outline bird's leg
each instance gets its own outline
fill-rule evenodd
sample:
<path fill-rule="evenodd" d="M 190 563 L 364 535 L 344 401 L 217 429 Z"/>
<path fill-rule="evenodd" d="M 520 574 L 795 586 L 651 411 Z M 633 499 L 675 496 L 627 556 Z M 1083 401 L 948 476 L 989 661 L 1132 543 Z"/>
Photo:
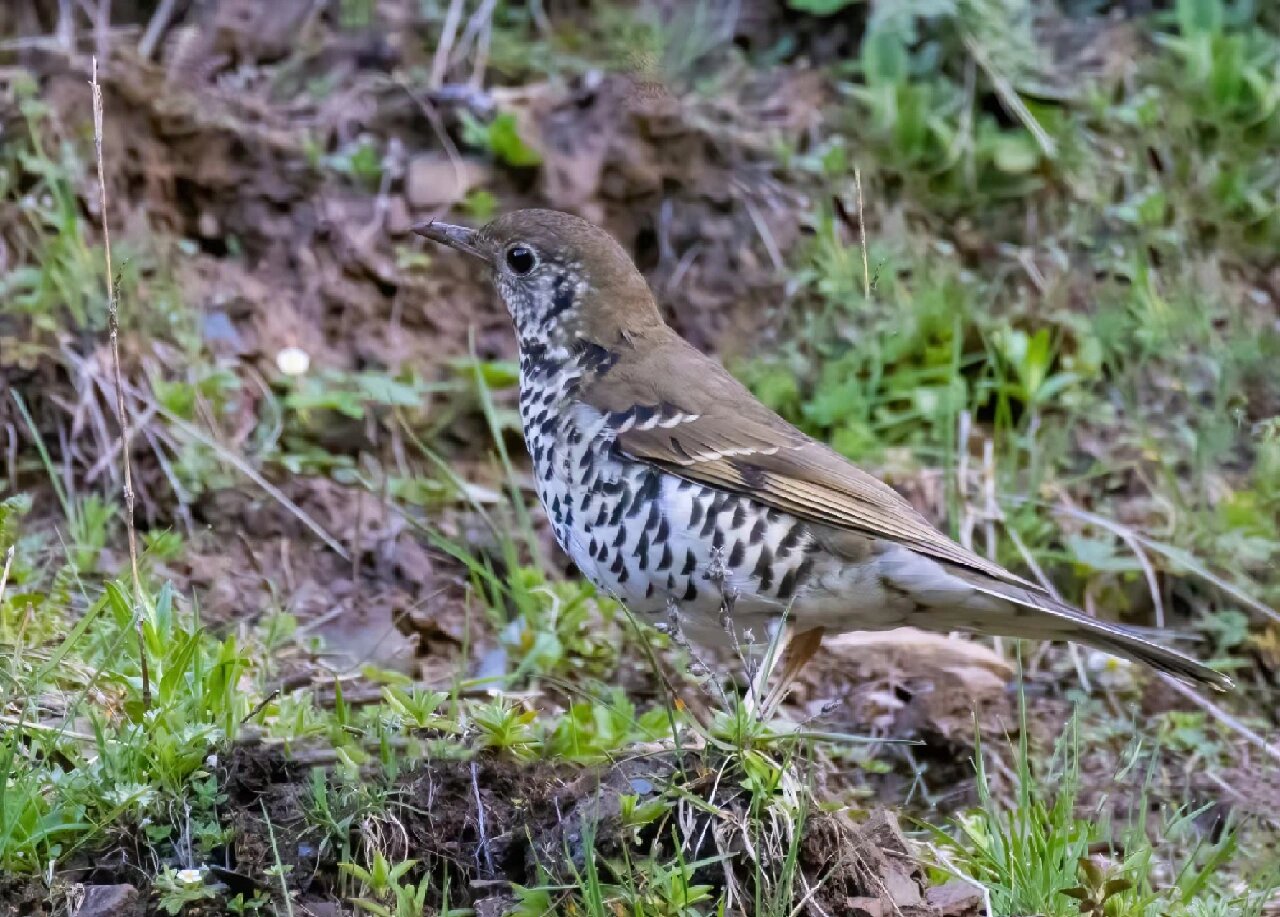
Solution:
<path fill-rule="evenodd" d="M 716 680 L 712 669 L 706 665 L 686 638 L 681 627 L 679 606 L 673 599 L 667 602 L 667 620 L 657 625 L 657 629 L 669 636 L 674 644 L 684 649 L 689 653 L 692 663 L 689 674 L 706 678 L 719 695 L 722 706 L 727 701 Z M 702 699 L 691 700 L 670 679 L 655 654 L 652 661 L 670 696 L 679 708 L 685 710 L 704 735 L 709 731 L 712 714 Z"/>
<path fill-rule="evenodd" d="M 816 627 L 799 633 L 789 639 L 783 654 L 781 672 L 772 690 L 765 699 L 760 709 L 761 720 L 772 717 L 793 682 L 819 648 L 824 634 L 824 628 Z"/>

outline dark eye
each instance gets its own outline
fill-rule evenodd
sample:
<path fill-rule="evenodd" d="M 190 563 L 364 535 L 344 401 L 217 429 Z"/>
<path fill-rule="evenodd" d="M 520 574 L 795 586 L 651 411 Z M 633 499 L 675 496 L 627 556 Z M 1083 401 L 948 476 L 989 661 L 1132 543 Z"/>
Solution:
<path fill-rule="evenodd" d="M 521 275 L 527 274 L 533 270 L 537 263 L 537 258 L 533 250 L 524 245 L 513 245 L 506 250 L 505 256 L 506 264 L 513 273 Z"/>

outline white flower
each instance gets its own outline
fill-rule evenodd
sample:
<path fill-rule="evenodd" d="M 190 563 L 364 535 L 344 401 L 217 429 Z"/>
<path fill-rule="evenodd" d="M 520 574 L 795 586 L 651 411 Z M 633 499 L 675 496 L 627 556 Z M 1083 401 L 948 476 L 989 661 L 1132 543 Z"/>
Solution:
<path fill-rule="evenodd" d="M 299 376 L 304 374 L 308 371 L 310 364 L 310 355 L 301 348 L 296 346 L 289 346 L 280 350 L 276 356 L 276 364 L 280 371 L 286 375 L 293 376 Z"/>
<path fill-rule="evenodd" d="M 189 868 L 180 870 L 176 874 L 177 880 L 183 884 L 190 885 L 199 884 L 203 883 L 205 876 L 204 870 L 200 868 Z"/>

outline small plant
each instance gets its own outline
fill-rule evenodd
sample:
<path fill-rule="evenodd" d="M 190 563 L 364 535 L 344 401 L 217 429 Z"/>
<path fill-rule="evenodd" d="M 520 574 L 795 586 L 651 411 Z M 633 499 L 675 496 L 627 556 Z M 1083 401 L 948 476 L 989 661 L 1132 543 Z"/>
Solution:
<path fill-rule="evenodd" d="M 499 695 L 488 704 L 473 710 L 471 715 L 478 738 L 478 747 L 494 749 L 509 754 L 518 760 L 532 760 L 540 750 L 541 740 L 536 722 L 537 714 L 536 710 L 524 710 L 516 703 Z"/>
<path fill-rule="evenodd" d="M 1116 912 L 1115 898 L 1133 887 L 1133 882 L 1125 878 L 1108 877 L 1102 868 L 1092 859 L 1085 857 L 1077 861 L 1082 884 L 1062 891 L 1063 894 L 1079 902 L 1079 912 L 1088 917 L 1108 917 Z"/>
<path fill-rule="evenodd" d="M 176 870 L 167 866 L 153 880 L 153 884 L 159 895 L 159 908 L 171 915 L 179 915 L 190 905 L 216 899 L 219 895 L 217 889 L 207 883 L 204 871 L 197 869 L 186 869 Z"/>
<path fill-rule="evenodd" d="M 375 850 L 373 861 L 367 868 L 351 862 L 339 863 L 340 870 L 360 883 L 363 890 L 360 896 L 352 899 L 352 903 L 365 912 L 382 917 L 423 917 L 426 905 L 426 898 L 430 888 L 429 880 L 425 877 L 416 885 L 402 881 L 408 872 L 417 865 L 417 860 L 408 859 L 391 865 L 381 850 Z"/>
<path fill-rule="evenodd" d="M 542 161 L 542 155 L 522 139 L 519 133 L 515 115 L 509 112 L 499 113 L 486 123 L 463 111 L 463 140 L 467 145 L 486 150 L 502 163 L 517 168 L 537 167 Z"/>

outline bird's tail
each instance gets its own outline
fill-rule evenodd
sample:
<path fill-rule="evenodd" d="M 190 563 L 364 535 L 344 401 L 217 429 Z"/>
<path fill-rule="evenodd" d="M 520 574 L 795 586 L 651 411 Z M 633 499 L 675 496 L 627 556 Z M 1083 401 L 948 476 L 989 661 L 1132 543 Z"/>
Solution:
<path fill-rule="evenodd" d="M 1178 651 L 1162 645 L 1127 628 L 1095 619 L 1039 590 L 1001 581 L 977 572 L 959 568 L 952 568 L 947 571 L 984 595 L 1000 599 L 1006 616 L 992 624 L 992 632 L 1013 637 L 1066 640 L 1086 645 L 1123 658 L 1142 663 L 1156 670 L 1168 673 L 1182 680 L 1224 691 L 1235 687 L 1230 678 Z"/>

